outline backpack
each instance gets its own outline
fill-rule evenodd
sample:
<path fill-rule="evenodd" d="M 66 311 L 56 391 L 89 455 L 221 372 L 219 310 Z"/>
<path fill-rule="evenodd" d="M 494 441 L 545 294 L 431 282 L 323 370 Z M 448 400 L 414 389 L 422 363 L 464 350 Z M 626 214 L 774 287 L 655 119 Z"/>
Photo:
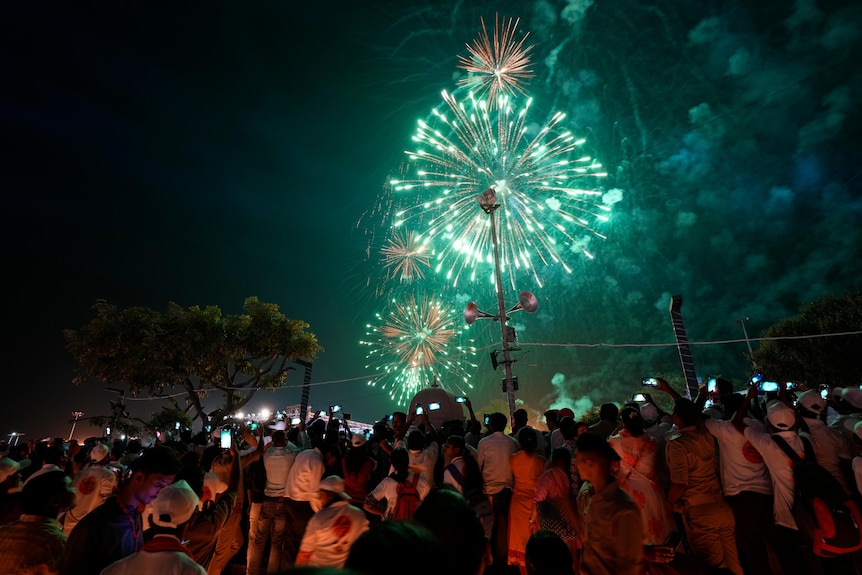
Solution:
<path fill-rule="evenodd" d="M 812 552 L 821 557 L 833 557 L 850 553 L 862 549 L 862 516 L 855 501 L 850 498 L 833 475 L 817 463 L 811 444 L 805 437 L 800 437 L 804 445 L 804 459 L 800 458 L 782 437 L 773 435 L 772 439 L 791 458 L 795 490 L 793 514 L 799 530 L 811 544 Z"/>
<path fill-rule="evenodd" d="M 394 520 L 408 520 L 412 518 L 416 511 L 421 500 L 417 488 L 420 476 L 418 473 L 414 473 L 412 481 L 397 482 L 397 499 L 391 517 Z"/>

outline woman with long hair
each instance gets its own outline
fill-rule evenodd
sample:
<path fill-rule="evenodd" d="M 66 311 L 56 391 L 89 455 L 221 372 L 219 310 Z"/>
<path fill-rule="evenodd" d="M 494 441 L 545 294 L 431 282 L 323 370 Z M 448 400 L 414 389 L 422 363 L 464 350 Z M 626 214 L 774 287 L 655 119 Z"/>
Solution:
<path fill-rule="evenodd" d="M 637 408 L 628 405 L 621 411 L 621 429 L 607 440 L 621 458 L 618 480 L 619 486 L 632 497 L 641 510 L 645 545 L 662 545 L 670 532 L 674 530 L 674 522 L 671 510 L 666 501 L 665 495 L 657 480 L 657 455 L 658 449 L 656 440 L 644 431 L 644 422 Z"/>
<path fill-rule="evenodd" d="M 578 565 L 582 531 L 575 503 L 570 494 L 570 480 L 569 471 L 572 459 L 568 447 L 563 446 L 553 449 L 549 468 L 540 475 L 536 483 L 534 514 L 530 517 L 531 527 L 553 532 L 565 542 L 573 558 L 572 569 Z"/>
<path fill-rule="evenodd" d="M 514 478 L 513 493 L 510 506 L 509 515 L 508 548 L 508 564 L 518 566 L 522 575 L 526 575 L 526 562 L 525 555 L 526 545 L 533 530 L 532 525 L 529 521 L 534 512 L 534 499 L 537 480 L 544 470 L 546 461 L 545 457 L 537 453 L 538 442 L 535 429 L 526 426 L 518 432 L 518 440 L 521 450 L 510 457 L 510 464 Z"/>
<path fill-rule="evenodd" d="M 343 477 L 345 481 L 345 491 L 350 497 L 350 504 L 362 508 L 370 489 L 371 476 L 377 466 L 377 461 L 368 455 L 366 435 L 359 433 L 353 433 L 351 439 L 351 444 L 341 462 Z"/>

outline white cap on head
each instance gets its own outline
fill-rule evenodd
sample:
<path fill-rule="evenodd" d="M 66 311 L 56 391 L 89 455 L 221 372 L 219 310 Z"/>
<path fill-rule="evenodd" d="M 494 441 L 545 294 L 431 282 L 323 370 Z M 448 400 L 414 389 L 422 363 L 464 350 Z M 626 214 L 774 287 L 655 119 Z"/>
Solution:
<path fill-rule="evenodd" d="M 162 488 L 152 504 L 153 508 L 152 522 L 156 525 L 169 528 L 176 528 L 189 520 L 199 504 L 199 498 L 184 479 Z"/>
<path fill-rule="evenodd" d="M 110 452 L 110 448 L 106 445 L 100 442 L 92 448 L 90 452 L 89 457 L 91 461 L 96 462 L 103 460 Z"/>
<path fill-rule="evenodd" d="M 796 422 L 795 412 L 787 405 L 780 401 L 774 401 L 769 404 L 767 408 L 767 419 L 770 425 L 776 429 L 784 431 L 792 429 Z"/>
<path fill-rule="evenodd" d="M 849 404 L 853 407 L 857 409 L 862 409 L 862 390 L 857 387 L 848 387 L 843 389 L 841 397 Z"/>
<path fill-rule="evenodd" d="M 4 481 L 14 474 L 27 467 L 31 464 L 31 460 L 27 459 L 16 461 L 8 457 L 3 457 L 0 461 L 0 482 Z"/>
<path fill-rule="evenodd" d="M 657 407 L 651 403 L 645 403 L 640 408 L 640 413 L 642 418 L 645 422 L 652 423 L 658 419 L 659 413 Z"/>
<path fill-rule="evenodd" d="M 807 410 L 814 413 L 819 414 L 826 408 L 826 401 L 821 396 L 819 390 L 814 389 L 810 389 L 801 394 L 798 399 L 798 404 Z"/>
<path fill-rule="evenodd" d="M 337 494 L 344 499 L 349 499 L 350 497 L 345 491 L 345 480 L 338 476 L 332 475 L 320 480 L 319 489 Z"/>
<path fill-rule="evenodd" d="M 366 439 L 365 434 L 359 433 L 353 433 L 351 439 L 351 445 L 354 447 L 359 447 L 366 444 Z"/>

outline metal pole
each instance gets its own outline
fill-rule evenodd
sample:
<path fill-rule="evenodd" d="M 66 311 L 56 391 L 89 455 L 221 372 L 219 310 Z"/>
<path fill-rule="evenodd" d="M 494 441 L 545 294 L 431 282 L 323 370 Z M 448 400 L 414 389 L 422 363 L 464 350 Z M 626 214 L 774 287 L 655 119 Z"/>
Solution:
<path fill-rule="evenodd" d="M 70 432 L 69 437 L 66 441 L 71 441 L 72 438 L 76 427 L 76 424 L 79 419 L 79 418 L 83 416 L 84 412 L 77 411 L 73 412 L 72 413 L 75 418 L 72 423 L 72 426 Z"/>
<path fill-rule="evenodd" d="M 304 378 L 301 396 L 300 410 L 299 417 L 304 421 L 306 421 L 309 401 L 310 389 L 312 370 L 312 363 L 304 360 L 295 360 L 295 362 L 305 368 L 304 374 Z"/>
<path fill-rule="evenodd" d="M 499 258 L 499 252 L 495 221 L 495 212 L 499 207 L 499 203 L 492 206 L 488 206 L 486 210 L 490 217 L 493 248 L 498 306 L 498 317 L 500 324 L 504 362 L 505 381 L 510 425 L 512 424 L 515 407 L 514 387 L 512 371 L 512 364 L 506 326 L 508 319 L 504 299 Z"/>
<path fill-rule="evenodd" d="M 741 325 L 749 354 L 749 359 L 751 363 L 753 371 L 757 369 L 756 363 L 753 358 L 753 352 L 751 347 L 750 342 L 745 325 L 745 321 L 749 321 L 749 317 L 742 317 L 734 321 L 740 325 Z"/>

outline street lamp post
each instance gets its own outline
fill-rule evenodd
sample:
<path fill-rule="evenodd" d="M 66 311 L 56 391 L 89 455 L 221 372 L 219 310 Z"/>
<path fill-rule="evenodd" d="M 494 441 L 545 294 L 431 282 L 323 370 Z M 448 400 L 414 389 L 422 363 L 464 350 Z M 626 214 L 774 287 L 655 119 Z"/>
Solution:
<path fill-rule="evenodd" d="M 512 364 L 510 343 L 515 341 L 514 329 L 507 325 L 509 313 L 523 309 L 529 313 L 535 312 L 537 308 L 537 301 L 534 295 L 527 291 L 520 292 L 519 303 L 507 311 L 503 292 L 499 253 L 499 249 L 495 218 L 495 211 L 501 206 L 497 202 L 496 191 L 492 188 L 488 188 L 482 195 L 477 197 L 478 202 L 485 213 L 489 215 L 494 256 L 495 278 L 498 314 L 490 314 L 480 311 L 474 302 L 469 303 L 464 313 L 465 321 L 469 324 L 480 318 L 492 318 L 500 322 L 501 340 L 502 345 L 504 374 L 503 388 L 507 395 L 509 417 L 511 422 L 515 409 L 515 398 L 514 393 L 517 388 L 517 381 L 512 372 Z M 496 355 L 496 350 L 492 354 L 492 362 L 497 368 Z"/>
<path fill-rule="evenodd" d="M 742 317 L 733 321 L 742 327 L 743 332 L 747 346 L 749 355 L 749 359 L 751 363 L 752 369 L 756 371 L 757 368 L 756 363 L 753 358 L 753 352 L 751 347 L 750 342 L 745 325 L 745 321 L 749 321 L 750 317 Z"/>
<path fill-rule="evenodd" d="M 85 413 L 81 411 L 73 411 L 72 414 L 74 418 L 71 428 L 68 440 L 66 441 L 71 441 L 76 427 L 77 422 Z"/>

